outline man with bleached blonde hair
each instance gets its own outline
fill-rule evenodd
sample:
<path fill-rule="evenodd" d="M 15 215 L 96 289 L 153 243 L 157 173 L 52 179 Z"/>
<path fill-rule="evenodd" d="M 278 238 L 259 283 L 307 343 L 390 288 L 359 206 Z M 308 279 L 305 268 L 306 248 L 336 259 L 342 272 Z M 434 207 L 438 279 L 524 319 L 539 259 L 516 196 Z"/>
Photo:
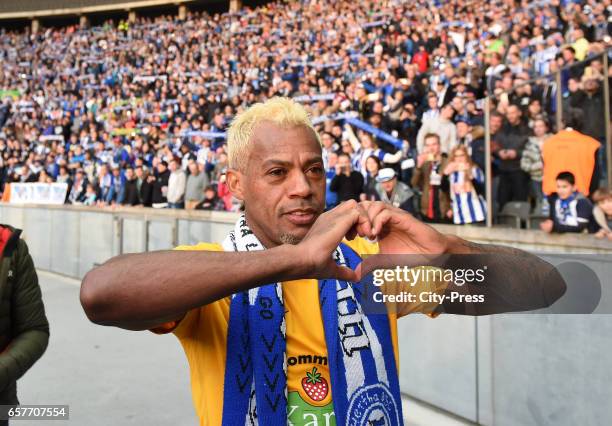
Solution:
<path fill-rule="evenodd" d="M 239 113 L 228 131 L 229 168 L 226 179 L 233 195 L 244 203 L 245 211 L 222 244 L 203 243 L 175 250 L 119 256 L 90 271 L 83 280 L 80 301 L 92 322 L 134 330 L 151 330 L 157 333 L 173 332 L 182 344 L 189 361 L 194 404 L 202 425 L 403 424 L 398 377 L 397 317 L 408 312 L 461 312 L 459 308 L 436 303 L 402 304 L 398 313 L 391 310 L 382 315 L 362 309 L 364 286 L 360 279 L 369 269 L 361 263 L 363 255 L 408 253 L 431 256 L 459 253 L 513 253 L 524 270 L 537 271 L 545 262 L 517 250 L 472 244 L 454 236 L 444 235 L 402 210 L 380 202 L 345 202 L 325 213 L 325 173 L 319 139 L 303 107 L 290 99 L 274 98 Z M 532 289 L 540 298 L 528 306 L 506 296 L 490 294 L 499 312 L 549 305 L 564 291 L 556 283 Z M 501 274 L 508 275 L 507 269 L 497 267 Z M 376 244 L 365 239 L 379 239 Z"/>

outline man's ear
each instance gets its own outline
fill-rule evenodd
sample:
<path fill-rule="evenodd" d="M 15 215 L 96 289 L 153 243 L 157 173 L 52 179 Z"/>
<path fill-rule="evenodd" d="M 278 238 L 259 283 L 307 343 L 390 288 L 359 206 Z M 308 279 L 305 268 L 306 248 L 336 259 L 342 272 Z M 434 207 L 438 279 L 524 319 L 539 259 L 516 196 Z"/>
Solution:
<path fill-rule="evenodd" d="M 244 201 L 244 189 L 243 184 L 245 180 L 245 176 L 239 171 L 232 169 L 228 169 L 226 173 L 226 178 L 228 187 L 233 196 L 242 201 Z"/>

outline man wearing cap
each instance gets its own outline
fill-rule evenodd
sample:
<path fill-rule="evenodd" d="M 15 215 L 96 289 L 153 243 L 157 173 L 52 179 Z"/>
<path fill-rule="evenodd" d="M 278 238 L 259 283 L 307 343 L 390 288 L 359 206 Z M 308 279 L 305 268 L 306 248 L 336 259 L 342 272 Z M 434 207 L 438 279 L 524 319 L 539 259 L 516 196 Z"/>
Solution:
<path fill-rule="evenodd" d="M 380 170 L 376 178 L 376 189 L 379 199 L 384 202 L 392 205 L 395 207 L 400 208 L 412 214 L 416 213 L 415 212 L 413 204 L 413 192 L 408 185 L 402 182 L 398 181 L 395 171 L 391 168 L 385 168 Z"/>

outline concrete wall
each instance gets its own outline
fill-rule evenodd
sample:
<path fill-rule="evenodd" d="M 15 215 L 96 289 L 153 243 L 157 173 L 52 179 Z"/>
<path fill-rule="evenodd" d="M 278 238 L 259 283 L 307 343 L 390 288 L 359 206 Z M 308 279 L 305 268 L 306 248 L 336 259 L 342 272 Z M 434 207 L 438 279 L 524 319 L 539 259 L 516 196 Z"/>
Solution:
<path fill-rule="evenodd" d="M 400 379 L 402 391 L 410 396 L 476 423 L 491 425 L 602 425 L 612 423 L 612 316 L 603 313 L 612 311 L 612 297 L 605 292 L 594 315 L 554 315 L 534 314 L 476 317 L 443 316 L 433 319 L 420 315 L 410 316 L 399 321 L 400 359 Z M 102 209 L 56 206 L 23 206 L 0 204 L 0 221 L 22 229 L 38 268 L 80 278 L 95 265 L 117 254 L 170 248 L 179 244 L 192 244 L 202 241 L 220 242 L 232 227 L 237 215 L 227 213 L 160 210 L 132 208 Z M 439 230 L 479 242 L 506 244 L 533 251 L 555 253 L 544 256 L 554 264 L 569 260 L 579 260 L 608 279 L 603 281 L 604 290 L 609 289 L 612 245 L 584 235 L 546 236 L 540 232 L 474 227 L 443 227 Z M 588 257 L 577 253 L 600 253 L 597 257 Z"/>

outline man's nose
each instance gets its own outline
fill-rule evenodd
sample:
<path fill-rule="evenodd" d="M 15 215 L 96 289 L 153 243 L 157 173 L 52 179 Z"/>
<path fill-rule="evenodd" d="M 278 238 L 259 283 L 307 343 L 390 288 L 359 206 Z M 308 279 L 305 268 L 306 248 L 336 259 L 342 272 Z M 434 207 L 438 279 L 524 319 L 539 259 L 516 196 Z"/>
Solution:
<path fill-rule="evenodd" d="M 312 192 L 312 188 L 311 183 L 304 172 L 296 172 L 293 176 L 289 183 L 289 196 L 298 197 L 306 197 L 310 196 Z"/>

